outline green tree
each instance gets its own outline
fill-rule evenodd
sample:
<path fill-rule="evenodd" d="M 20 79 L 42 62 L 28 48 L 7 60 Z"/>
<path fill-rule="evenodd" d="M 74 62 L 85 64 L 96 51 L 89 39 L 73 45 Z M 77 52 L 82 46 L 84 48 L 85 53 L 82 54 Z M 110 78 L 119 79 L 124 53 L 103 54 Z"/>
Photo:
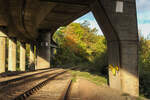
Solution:
<path fill-rule="evenodd" d="M 66 65 L 66 64 L 74 65 L 85 64 L 86 62 L 86 70 L 88 66 L 89 67 L 91 68 L 88 68 L 97 71 L 101 71 L 103 66 L 107 66 L 107 51 L 106 40 L 104 36 L 98 35 L 97 34 L 97 29 L 95 28 L 92 29 L 88 26 L 91 25 L 87 22 L 89 21 L 86 21 L 82 23 L 71 23 L 70 25 L 63 27 L 62 27 L 56 32 L 54 36 L 54 40 L 56 41 L 59 46 L 59 49 L 57 49 L 57 54 L 55 58 L 55 64 L 60 64 Z"/>
<path fill-rule="evenodd" d="M 139 68 L 140 82 L 140 94 L 141 94 L 149 98 L 150 98 L 150 84 L 149 86 L 150 82 L 150 40 L 145 39 L 142 37 L 140 37 L 139 48 Z"/>

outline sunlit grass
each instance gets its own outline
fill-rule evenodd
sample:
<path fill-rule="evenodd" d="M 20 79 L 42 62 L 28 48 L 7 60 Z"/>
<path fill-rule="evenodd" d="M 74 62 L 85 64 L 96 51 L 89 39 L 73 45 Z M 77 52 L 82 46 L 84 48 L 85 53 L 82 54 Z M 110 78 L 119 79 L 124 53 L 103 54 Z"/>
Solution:
<path fill-rule="evenodd" d="M 135 100 L 148 100 L 150 99 L 145 99 L 147 98 L 140 96 Z"/>
<path fill-rule="evenodd" d="M 99 86 L 106 86 L 107 84 L 107 79 L 105 77 L 93 74 L 89 73 L 90 72 L 80 71 L 70 70 L 70 72 L 72 75 L 73 76 L 72 81 L 75 82 L 77 82 L 75 81 L 79 78 L 82 78 L 87 80 Z M 143 96 L 139 96 L 136 100 L 150 100 L 148 99 L 147 99 Z M 123 96 L 129 96 L 129 94 L 123 94 Z"/>
<path fill-rule="evenodd" d="M 83 78 L 90 81 L 91 82 L 96 84 L 97 85 L 107 85 L 107 79 L 104 77 L 92 74 L 88 72 L 84 72 L 78 71 L 70 70 L 71 73 L 75 79 L 73 80 L 76 80 L 76 78 Z"/>

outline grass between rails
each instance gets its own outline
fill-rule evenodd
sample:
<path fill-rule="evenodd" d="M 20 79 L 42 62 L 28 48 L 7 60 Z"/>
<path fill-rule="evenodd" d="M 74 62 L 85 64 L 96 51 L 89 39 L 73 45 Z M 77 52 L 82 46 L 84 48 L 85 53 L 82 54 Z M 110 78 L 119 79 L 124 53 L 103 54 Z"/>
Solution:
<path fill-rule="evenodd" d="M 105 85 L 106 87 L 107 83 L 107 79 L 105 77 L 92 74 L 88 72 L 84 72 L 78 71 L 70 70 L 70 72 L 73 76 L 73 79 L 72 79 L 75 83 L 77 77 L 78 78 L 83 78 L 90 81 L 91 82 L 96 84 L 97 85 L 104 86 Z"/>

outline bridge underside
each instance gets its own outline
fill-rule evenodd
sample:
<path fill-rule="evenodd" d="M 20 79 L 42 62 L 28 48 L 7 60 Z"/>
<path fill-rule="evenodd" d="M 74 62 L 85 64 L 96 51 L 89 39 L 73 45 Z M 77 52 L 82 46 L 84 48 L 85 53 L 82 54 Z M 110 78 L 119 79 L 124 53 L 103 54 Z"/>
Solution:
<path fill-rule="evenodd" d="M 0 45 L 0 72 L 4 72 L 5 66 L 5 45 L 6 37 L 10 37 L 9 48 L 9 56 L 8 65 L 10 70 L 14 72 L 16 65 L 16 59 L 15 55 L 16 49 L 16 38 L 23 43 L 29 43 L 37 46 L 37 63 L 35 67 L 37 69 L 46 68 L 50 67 L 50 46 L 53 42 L 52 37 L 55 31 L 61 26 L 67 25 L 76 19 L 80 17 L 90 11 L 92 11 L 107 40 L 109 65 L 114 67 L 120 67 L 115 76 L 112 72 L 110 68 L 109 73 L 109 81 L 110 87 L 116 89 L 121 90 L 135 96 L 138 96 L 139 92 L 138 66 L 138 34 L 136 12 L 136 5 L 135 0 L 76 0 L 0 0 L 0 7 L 1 5 L 0 14 L 0 41 L 2 45 Z M 23 55 L 19 58 L 21 59 L 20 64 L 22 65 L 21 69 L 24 70 L 24 62 L 25 60 Z M 31 55 L 32 55 L 30 64 L 32 63 L 34 58 L 33 49 L 31 49 Z M 22 52 L 21 56 L 25 53 L 24 49 L 24 45 L 20 49 Z"/>

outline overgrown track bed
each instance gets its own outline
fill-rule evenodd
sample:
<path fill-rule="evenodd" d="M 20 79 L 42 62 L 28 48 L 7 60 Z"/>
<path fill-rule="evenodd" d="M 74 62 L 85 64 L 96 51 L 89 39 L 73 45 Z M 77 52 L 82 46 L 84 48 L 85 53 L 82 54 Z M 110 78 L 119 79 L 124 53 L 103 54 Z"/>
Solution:
<path fill-rule="evenodd" d="M 0 87 L 0 100 L 11 100 L 15 99 L 19 100 L 27 96 L 28 95 L 25 95 L 24 94 L 32 93 L 28 91 L 38 90 L 35 88 L 39 88 L 46 84 L 50 79 L 54 79 L 53 78 L 66 72 L 66 70 L 60 69 L 57 70 L 52 70 L 46 71 L 42 73 L 38 74 L 32 76 L 17 80 L 17 81 L 8 82 L 8 84 L 4 84 L 1 86 Z M 23 95 L 24 95 L 23 97 L 22 95 Z"/>

